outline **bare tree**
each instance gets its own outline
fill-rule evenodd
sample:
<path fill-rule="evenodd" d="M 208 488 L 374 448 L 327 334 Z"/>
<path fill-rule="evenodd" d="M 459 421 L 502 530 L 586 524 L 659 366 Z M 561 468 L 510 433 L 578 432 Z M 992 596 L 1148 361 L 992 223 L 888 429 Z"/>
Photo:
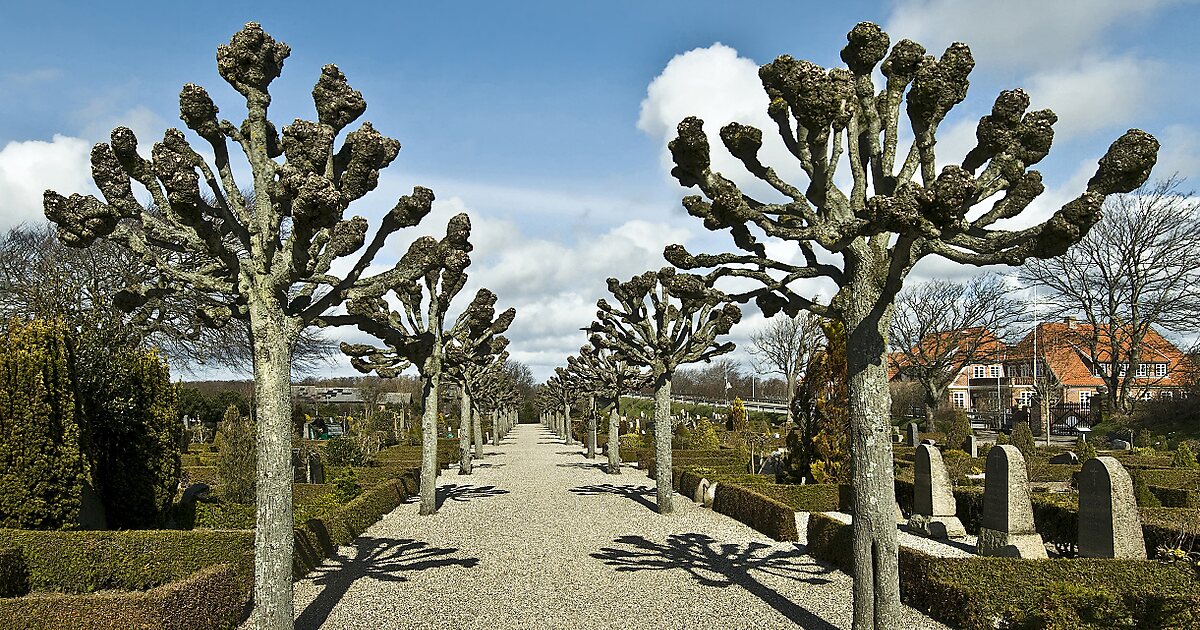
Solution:
<path fill-rule="evenodd" d="M 1145 387 L 1154 378 L 1148 372 L 1139 377 L 1138 367 L 1144 360 L 1155 327 L 1182 334 L 1200 330 L 1200 201 L 1182 189 L 1182 179 L 1172 177 L 1145 184 L 1131 193 L 1111 196 L 1104 203 L 1104 218 L 1078 243 L 1058 258 L 1030 262 L 1021 273 L 1027 283 L 1046 290 L 1042 295 L 1056 316 L 1082 317 L 1087 325 L 1062 334 L 1073 337 L 1064 340 L 1085 351 L 1095 373 L 1105 381 L 1109 403 L 1116 409 L 1131 414 Z"/>
<path fill-rule="evenodd" d="M 751 333 L 749 352 L 765 366 L 767 371 L 784 377 L 787 389 L 787 420 L 790 427 L 795 420 L 792 408 L 798 378 L 815 353 L 822 347 L 824 338 L 821 332 L 819 318 L 806 311 L 792 316 L 778 316 L 768 319 L 762 327 Z"/>
<path fill-rule="evenodd" d="M 1003 91 L 977 127 L 977 144 L 959 164 L 950 163 L 938 172 L 935 150 L 938 127 L 952 107 L 964 99 L 974 61 L 966 44 L 954 43 L 937 59 L 917 43 L 904 39 L 889 49 L 891 40 L 877 25 L 863 22 L 852 28 L 841 56 L 848 67 L 829 69 L 784 55 L 760 68 L 759 74 L 770 102 L 768 111 L 786 148 L 807 177 L 807 184 L 795 186 L 759 160 L 763 131 L 735 122 L 721 128 L 720 139 L 746 170 L 787 201 L 771 204 L 751 197 L 730 179 L 711 169 L 709 142 L 701 120 L 690 116 L 678 125 L 678 137 L 669 144 L 676 167 L 671 172 L 684 187 L 699 187 L 705 196 L 687 196 L 682 204 L 710 230 L 729 230 L 739 252 L 694 256 L 676 244 L 665 249 L 666 259 L 682 269 L 717 268 L 714 276 L 743 278 L 759 285 L 735 295 L 738 301 L 754 300 L 766 316 L 805 310 L 844 322 L 847 340 L 855 514 L 853 524 L 855 629 L 898 627 L 899 597 L 886 355 L 893 301 L 909 272 L 920 259 L 931 254 L 967 265 L 1020 264 L 1030 257 L 1044 258 L 1062 254 L 1097 222 L 1105 195 L 1132 190 L 1146 180 L 1157 155 L 1158 141 L 1142 131 L 1130 130 L 1111 146 L 1083 194 L 1066 204 L 1044 223 L 1017 230 L 996 229 L 998 222 L 1018 216 L 1043 190 L 1040 173 L 1028 169 L 1049 153 L 1056 116 L 1047 110 L 1026 113 L 1030 97 L 1021 90 Z M 828 304 L 801 296 L 794 282 L 825 277 L 839 288 Z M 762 237 L 796 242 L 804 262 L 793 264 L 769 258 Z M 913 140 L 906 155 L 900 152 L 900 110 L 905 101 Z M 844 163 L 850 170 L 850 188 L 839 189 L 834 175 Z M 885 85 L 877 89 L 873 73 L 879 62 Z M 978 213 L 968 213 L 986 201 L 995 203 Z"/>
<path fill-rule="evenodd" d="M 712 278 L 691 274 L 676 273 L 674 268 L 666 267 L 657 272 L 649 271 L 624 283 L 610 277 L 607 282 L 609 290 L 617 300 L 617 305 L 610 305 L 604 298 L 598 301 L 597 319 L 589 328 L 592 343 L 597 349 L 614 351 L 618 357 L 634 365 L 647 367 L 655 390 L 656 480 L 657 507 L 660 514 L 671 514 L 673 490 L 671 467 L 672 420 L 671 413 L 671 386 L 674 373 L 680 365 L 704 361 L 731 352 L 735 347 L 732 342 L 716 343 L 716 337 L 728 334 L 733 325 L 740 321 L 741 312 L 724 294 L 712 288 Z"/>
<path fill-rule="evenodd" d="M 154 271 L 124 246 L 104 240 L 82 249 L 63 245 L 53 224 L 18 225 L 0 236 L 0 320 L 15 317 L 62 318 L 75 332 L 85 332 L 106 350 L 118 346 L 156 347 L 165 354 L 173 368 L 193 373 L 197 365 L 221 366 L 245 372 L 252 370 L 252 356 L 248 322 L 234 319 L 222 328 L 205 327 L 196 314 L 197 301 L 188 293 L 174 293 L 125 313 L 112 302 L 120 291 L 145 281 Z M 331 358 L 335 346 L 314 329 L 307 329 L 299 336 L 293 358 L 293 374 L 304 374 L 316 370 Z M 183 261 L 187 253 L 177 254 L 157 248 L 156 256 Z"/>
<path fill-rule="evenodd" d="M 474 436 L 475 453 L 481 455 L 483 444 L 479 416 L 472 402 L 472 396 L 484 388 L 491 371 L 500 370 L 508 355 L 504 352 L 509 340 L 500 334 L 506 331 L 515 317 L 516 311 L 510 308 L 491 321 L 461 328 L 447 340 L 445 372 L 448 380 L 459 385 L 460 393 L 460 465 L 459 474 L 472 474 L 471 436 Z M 495 297 L 489 290 L 481 289 L 480 294 L 494 305 Z M 477 312 L 480 317 L 487 317 L 488 311 L 481 307 Z"/>
<path fill-rule="evenodd" d="M 1012 333 L 1014 327 L 1026 320 L 1026 305 L 1023 300 L 1010 296 L 1011 290 L 999 276 L 985 275 L 960 283 L 944 280 L 931 280 L 902 291 L 897 295 L 888 339 L 894 351 L 890 356 L 894 369 L 916 381 L 923 389 L 927 424 L 934 431 L 934 412 L 945 400 L 947 390 L 964 368 L 972 363 L 998 362 L 1004 359 L 1004 339 Z"/>
<path fill-rule="evenodd" d="M 257 430 L 257 497 L 254 622 L 256 628 L 291 628 L 293 623 L 292 570 L 293 530 L 290 458 L 292 438 L 290 379 L 293 354 L 302 331 L 344 301 L 349 294 L 380 282 L 362 276 L 391 233 L 416 224 L 431 211 L 432 191 L 418 187 L 386 213 L 376 234 L 367 241 L 368 223 L 363 217 L 344 218 L 348 205 L 377 187 L 379 172 L 397 156 L 399 143 L 378 133 L 368 122 L 346 134 L 338 151 L 333 150 L 338 135 L 365 111 L 366 102 L 335 65 L 324 66 L 313 90 L 317 121 L 297 120 L 280 131 L 268 120 L 269 84 L 279 75 L 291 49 L 251 22 L 216 51 L 218 72 L 245 100 L 247 116 L 240 125 L 217 118 L 218 108 L 204 88 L 188 83 L 180 93 L 181 120 L 207 143 L 215 159 L 215 171 L 176 128 L 168 130 L 146 160 L 138 152 L 138 140 L 127 127 L 114 129 L 110 143 L 96 145 L 91 152 L 92 177 L 105 199 L 45 191 L 44 208 L 66 246 L 85 247 L 104 238 L 127 248 L 154 272 L 113 296 L 113 304 L 127 311 L 150 307 L 175 293 L 194 299 L 196 318 L 218 329 L 232 319 L 248 321 L 253 350 Z M 244 153 L 253 179 L 252 194 L 244 195 L 235 178 L 230 142 Z M 330 273 L 336 260 L 363 250 L 341 278 Z M 153 207 L 145 208 L 133 194 L 133 180 L 149 193 Z M 187 265 L 164 253 L 187 254 Z"/>

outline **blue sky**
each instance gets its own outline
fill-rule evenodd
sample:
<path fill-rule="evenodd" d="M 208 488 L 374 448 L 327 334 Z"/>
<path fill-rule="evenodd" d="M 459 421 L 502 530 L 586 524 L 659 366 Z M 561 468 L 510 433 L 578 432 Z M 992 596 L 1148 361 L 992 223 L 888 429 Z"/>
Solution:
<path fill-rule="evenodd" d="M 40 192 L 48 187 L 64 193 L 88 190 L 86 151 L 118 123 L 131 126 L 147 146 L 177 121 L 177 95 L 183 82 L 208 87 L 227 118 L 240 120 L 241 101 L 215 72 L 214 49 L 250 19 L 293 48 L 282 77 L 273 84 L 272 117 L 280 127 L 296 117 L 313 117 L 310 89 L 323 63 L 336 63 L 368 100 L 366 119 L 404 146 L 378 189 L 350 210 L 373 219 L 415 183 L 434 188 L 439 208 L 415 233 L 435 233 L 455 211 L 469 211 L 477 227 L 472 286 L 489 286 L 520 313 L 511 335 L 514 353 L 543 377 L 584 341 L 583 333 L 608 275 L 626 276 L 663 265 L 661 249 L 666 242 L 684 241 L 690 249 L 716 251 L 727 244 L 681 212 L 678 199 L 685 193 L 668 177 L 663 155 L 675 123 L 686 114 L 700 114 L 714 131 L 727 121 L 762 119 L 765 102 L 753 68 L 785 53 L 827 66 L 835 64 L 849 28 L 862 19 L 879 22 L 897 39 L 911 36 L 936 54 L 956 38 L 971 45 L 977 59 L 970 94 L 943 125 L 939 156 L 960 156 L 972 139 L 974 123 L 1002 88 L 1025 87 L 1036 106 L 1052 106 L 1060 117 L 1055 148 L 1042 166 L 1049 189 L 1036 213 L 1046 214 L 1077 193 L 1110 141 L 1131 126 L 1147 129 L 1164 143 L 1158 174 L 1197 175 L 1200 170 L 1200 73 L 1193 31 L 1200 15 L 1194 2 L 897 0 L 878 2 L 806 3 L 659 2 L 401 3 L 331 10 L 328 4 L 255 3 L 254 8 L 217 8 L 214 3 L 25 3 L 6 8 L 0 37 L 0 228 L 40 218 Z M 932 260 L 918 269 L 915 278 L 975 273 Z M 742 341 L 762 319 L 750 316 L 733 334 Z M 413 235 L 393 237 L 392 260 Z M 328 369 L 330 373 L 349 373 L 347 362 Z"/>

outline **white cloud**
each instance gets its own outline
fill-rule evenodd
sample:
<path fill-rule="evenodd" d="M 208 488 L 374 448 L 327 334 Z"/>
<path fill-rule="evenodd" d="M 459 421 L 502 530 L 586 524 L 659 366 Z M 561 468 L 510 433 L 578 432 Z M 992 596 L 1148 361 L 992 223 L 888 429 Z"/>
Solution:
<path fill-rule="evenodd" d="M 795 159 L 785 148 L 775 129 L 775 124 L 767 114 L 768 98 L 758 77 L 759 63 L 739 55 L 734 48 L 718 43 L 705 48 L 697 48 L 675 56 L 649 85 L 641 106 L 637 127 L 654 139 L 660 147 L 660 161 L 666 173 L 674 166 L 666 143 L 675 138 L 677 124 L 689 115 L 703 119 L 710 145 L 713 169 L 738 183 L 744 191 L 765 201 L 780 200 L 779 194 L 749 174 L 738 160 L 728 153 L 720 139 L 719 129 L 732 121 L 753 126 L 763 131 L 763 147 L 760 152 L 761 162 L 775 168 L 785 180 L 800 181 L 800 169 Z"/>
<path fill-rule="evenodd" d="M 89 157 L 91 144 L 79 138 L 56 135 L 49 142 L 37 140 L 8 142 L 0 152 L 0 229 L 7 229 L 24 222 L 44 221 L 42 200 L 45 189 L 53 189 L 65 195 L 75 192 L 91 192 L 95 190 L 91 182 Z"/>
<path fill-rule="evenodd" d="M 1068 138 L 1114 127 L 1127 128 L 1155 100 L 1158 77 L 1161 73 L 1161 64 L 1132 57 L 1102 58 L 1088 57 L 1056 69 L 1037 73 L 1030 78 L 1027 90 L 1031 97 L 1031 109 L 1050 108 L 1059 116 L 1054 130 L 1057 138 Z"/>
<path fill-rule="evenodd" d="M 1191 180 L 1191 186 L 1196 186 L 1196 181 L 1200 176 L 1200 131 L 1191 125 L 1176 124 L 1167 127 L 1160 136 L 1161 148 L 1152 178 L 1166 178 L 1176 173 Z"/>
<path fill-rule="evenodd" d="M 922 44 L 933 54 L 938 55 L 953 41 L 967 42 L 983 68 L 1057 66 L 1095 48 L 1109 30 L 1150 14 L 1172 2 L 1168 0 L 1145 0 L 1137 3 L 1124 0 L 1010 0 L 1005 2 L 950 0 L 907 0 L 897 3 L 885 28 L 895 42 L 907 37 Z"/>

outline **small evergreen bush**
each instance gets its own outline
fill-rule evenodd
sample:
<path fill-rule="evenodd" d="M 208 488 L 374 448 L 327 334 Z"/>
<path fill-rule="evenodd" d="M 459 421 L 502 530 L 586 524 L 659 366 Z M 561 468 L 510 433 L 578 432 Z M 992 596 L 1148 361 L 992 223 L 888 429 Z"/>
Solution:
<path fill-rule="evenodd" d="M 701 418 L 697 423 L 695 430 L 691 433 L 691 448 L 701 450 L 716 450 L 719 446 L 719 438 L 714 424 L 706 418 Z"/>
<path fill-rule="evenodd" d="M 362 491 L 357 474 L 354 468 L 348 466 L 338 471 L 334 476 L 332 480 L 333 490 L 333 494 L 340 503 L 347 503 L 360 495 Z"/>
<path fill-rule="evenodd" d="M 1098 456 L 1095 448 L 1082 436 L 1078 436 L 1076 443 L 1076 454 L 1080 463 L 1081 464 Z"/>
<path fill-rule="evenodd" d="M 1196 455 L 1192 451 L 1186 442 L 1181 442 L 1176 449 L 1172 458 L 1171 464 L 1172 468 L 1192 469 L 1200 468 L 1200 464 L 1197 463 Z"/>
<path fill-rule="evenodd" d="M 946 421 L 940 421 L 936 424 L 945 429 L 945 449 L 963 450 L 967 438 L 973 433 L 970 421 L 963 409 L 954 408 L 948 410 Z"/>
<path fill-rule="evenodd" d="M 237 503 L 253 503 L 255 498 L 256 460 L 256 441 L 255 428 L 248 418 L 243 418 L 235 406 L 230 406 L 226 411 L 218 429 L 217 442 L 219 451 L 217 465 L 217 472 L 220 479 L 222 496 L 229 501 Z"/>
<path fill-rule="evenodd" d="M 364 465 L 366 459 L 358 444 L 354 439 L 342 436 L 328 440 L 325 446 L 325 463 L 331 467 L 358 466 Z"/>

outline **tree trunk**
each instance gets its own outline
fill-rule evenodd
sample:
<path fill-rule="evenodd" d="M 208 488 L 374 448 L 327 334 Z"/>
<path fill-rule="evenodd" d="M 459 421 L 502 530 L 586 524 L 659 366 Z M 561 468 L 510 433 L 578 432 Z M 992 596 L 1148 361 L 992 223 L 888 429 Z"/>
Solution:
<path fill-rule="evenodd" d="M 563 423 L 565 438 L 565 444 L 569 445 L 573 443 L 572 428 L 572 424 L 570 416 L 571 404 L 569 403 L 564 403 L 563 419 Z"/>
<path fill-rule="evenodd" d="M 615 401 L 609 415 L 608 448 L 608 474 L 621 474 L 621 461 L 619 451 L 619 435 L 620 421 L 618 405 Z"/>
<path fill-rule="evenodd" d="M 587 459 L 595 459 L 596 453 L 596 445 L 598 428 L 598 424 L 595 397 L 591 396 L 589 399 L 588 423 L 589 439 L 587 450 Z"/>
<path fill-rule="evenodd" d="M 424 372 L 424 410 L 422 418 L 422 459 L 419 485 L 420 505 L 419 514 L 424 516 L 434 514 L 437 508 L 436 501 L 437 449 L 438 439 L 437 428 L 439 387 L 441 372 L 440 354 L 436 349 L 441 343 L 440 339 L 435 342 L 435 355 L 426 360 L 427 368 Z"/>
<path fill-rule="evenodd" d="M 672 455 L 671 451 L 673 434 L 671 420 L 671 373 L 666 373 L 658 378 L 655 396 L 656 403 L 654 420 L 655 424 L 656 464 L 656 496 L 659 514 L 669 514 L 673 512 Z"/>
<path fill-rule="evenodd" d="M 936 408 L 936 401 L 928 400 L 927 398 L 925 408 L 926 431 L 933 432 L 937 431 L 934 415 Z"/>
<path fill-rule="evenodd" d="M 255 582 L 253 624 L 258 629 L 289 629 L 293 627 L 292 565 L 294 541 L 292 506 L 292 490 L 293 472 L 291 468 L 292 428 L 291 420 L 290 373 L 294 341 L 289 340 L 287 320 L 280 309 L 271 307 L 269 299 L 251 302 L 251 321 L 254 358 L 256 424 L 257 428 L 256 465 Z"/>
<path fill-rule="evenodd" d="M 477 412 L 472 414 L 472 422 L 471 427 L 475 450 L 475 457 L 482 457 L 484 441 L 482 430 L 481 414 Z M 495 423 L 493 420 L 493 431 L 495 431 Z"/>
<path fill-rule="evenodd" d="M 847 368 L 851 430 L 851 453 L 854 502 L 853 517 L 854 629 L 897 628 L 900 602 L 892 451 L 890 436 L 890 394 L 887 381 L 886 333 L 891 315 L 890 304 L 883 304 L 882 290 L 872 273 L 887 267 L 868 263 L 851 274 L 851 285 L 844 292 L 846 304 L 843 309 L 846 330 Z"/>
<path fill-rule="evenodd" d="M 460 389 L 460 431 L 459 438 L 460 460 L 459 475 L 469 475 L 473 473 L 470 439 L 472 409 L 471 398 L 465 386 Z"/>

